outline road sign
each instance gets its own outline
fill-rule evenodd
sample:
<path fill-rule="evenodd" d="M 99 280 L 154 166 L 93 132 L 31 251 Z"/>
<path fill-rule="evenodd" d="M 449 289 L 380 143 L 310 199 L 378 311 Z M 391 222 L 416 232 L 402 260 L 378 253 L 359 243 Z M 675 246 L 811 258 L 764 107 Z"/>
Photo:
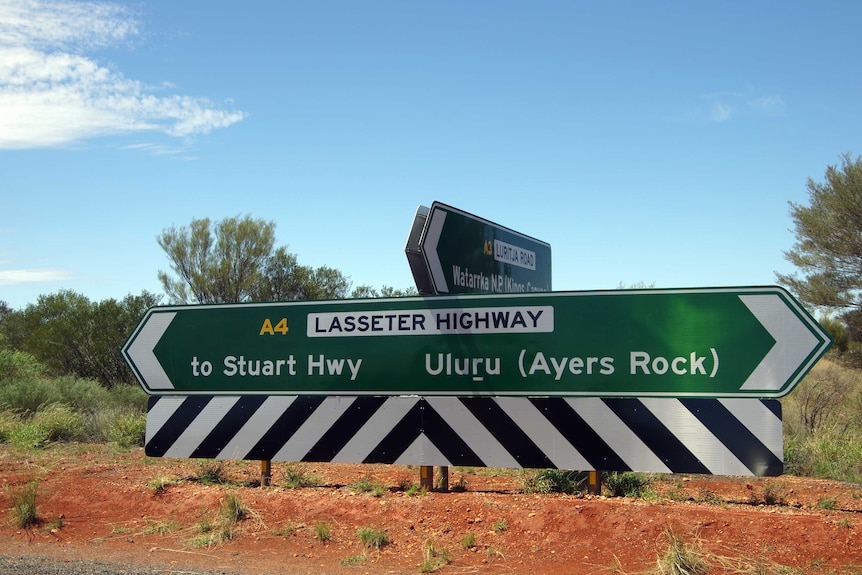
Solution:
<path fill-rule="evenodd" d="M 551 290 L 551 249 L 549 244 L 444 204 L 435 201 L 430 209 L 420 206 L 405 250 L 418 288 L 422 294 L 504 293 L 546 292 Z"/>
<path fill-rule="evenodd" d="M 156 307 L 149 310 L 121 351 L 145 390 L 152 394 L 440 395 L 650 397 L 779 397 L 789 392 L 832 344 L 827 334 L 784 289 L 775 287 L 588 292 L 558 292 L 509 295 L 475 295 L 334 301 Z"/>
<path fill-rule="evenodd" d="M 162 396 L 149 398 L 145 447 L 147 456 L 262 460 L 559 469 L 774 476 L 783 473 L 783 443 L 780 402 L 773 400 L 735 399 L 605 398 L 444 397 L 314 396 L 208 396 Z"/>

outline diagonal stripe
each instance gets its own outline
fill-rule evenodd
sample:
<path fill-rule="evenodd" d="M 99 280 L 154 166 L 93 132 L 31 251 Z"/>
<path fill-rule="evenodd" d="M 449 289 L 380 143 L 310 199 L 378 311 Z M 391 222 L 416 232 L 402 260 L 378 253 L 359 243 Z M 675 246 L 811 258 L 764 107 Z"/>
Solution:
<path fill-rule="evenodd" d="M 339 417 L 337 421 L 328 428 L 303 458 L 304 461 L 313 461 L 324 462 L 331 461 L 344 447 L 357 432 L 374 414 L 386 400 L 386 397 L 372 396 L 365 396 L 356 398 L 346 411 Z"/>
<path fill-rule="evenodd" d="M 368 421 L 358 430 L 332 459 L 332 462 L 342 462 L 347 463 L 362 462 L 369 456 L 373 449 L 383 441 L 386 436 L 406 415 L 419 401 L 419 397 L 394 397 L 388 399 L 380 408 L 376 410 Z"/>
<path fill-rule="evenodd" d="M 158 426 L 158 430 L 150 435 L 148 422 L 148 438 L 146 443 L 145 452 L 148 456 L 157 457 L 163 457 L 183 433 L 187 427 L 207 405 L 212 396 L 202 396 L 200 397 L 174 397 L 166 398 L 156 404 L 153 423 L 156 424 L 156 418 L 164 418 L 164 423 Z"/>
<path fill-rule="evenodd" d="M 516 460 L 464 405 L 457 397 L 430 397 L 425 400 L 465 443 L 479 456 L 486 466 L 495 467 L 512 468 L 521 467 Z"/>
<path fill-rule="evenodd" d="M 361 463 L 394 463 L 403 453 L 409 449 L 421 432 L 421 425 L 422 411 L 427 408 L 425 402 L 416 397 L 410 408 L 401 419 L 397 421 L 374 448 L 367 454 Z M 414 464 L 421 464 L 421 462 L 410 462 Z"/>
<path fill-rule="evenodd" d="M 202 439 L 206 437 L 207 433 L 217 425 L 238 400 L 239 396 L 220 396 L 211 398 L 166 452 L 164 457 L 192 457 Z"/>
<path fill-rule="evenodd" d="M 187 398 L 186 396 L 150 396 L 148 399 L 148 406 L 146 423 L 145 444 L 147 446 Z"/>
<path fill-rule="evenodd" d="M 274 424 L 266 431 L 246 456 L 247 459 L 272 460 L 277 452 L 297 431 L 307 419 L 311 417 L 324 400 L 324 396 L 297 396 L 278 417 Z"/>
<path fill-rule="evenodd" d="M 701 473 L 706 474 L 710 473 L 709 469 L 699 461 L 679 439 L 638 399 L 615 398 L 602 400 L 615 415 L 638 436 L 645 446 L 657 456 L 672 472 Z"/>
<path fill-rule="evenodd" d="M 494 398 L 462 398 L 461 400 L 470 411 L 504 447 L 517 461 L 519 467 L 530 468 L 548 468 L 554 466 L 549 458 L 493 399 Z"/>
<path fill-rule="evenodd" d="M 266 396 L 239 396 L 237 400 L 229 410 L 196 447 L 190 456 L 194 458 L 218 458 L 226 444 L 230 441 L 266 399 Z M 201 430 L 206 434 L 206 429 Z"/>
<path fill-rule="evenodd" d="M 247 457 L 263 438 L 267 431 L 277 426 L 277 422 L 295 400 L 297 396 L 254 396 L 264 399 L 263 403 L 253 412 L 249 418 L 237 432 L 226 444 L 219 453 L 219 459 L 249 459 L 254 457 Z"/>
<path fill-rule="evenodd" d="M 674 435 L 708 470 L 709 474 L 752 475 L 752 471 L 741 461 L 690 411 L 684 408 L 684 404 L 680 400 L 643 398 L 642 402 Z M 707 400 L 711 403 L 716 403 L 715 400 Z"/>
<path fill-rule="evenodd" d="M 272 458 L 273 460 L 288 461 L 304 461 L 306 456 L 316 442 L 338 419 L 352 404 L 356 397 L 347 397 L 327 396 L 314 412 L 313 417 L 309 417 L 284 444 Z"/>
<path fill-rule="evenodd" d="M 588 470 L 594 468 L 584 457 L 537 408 L 528 398 L 512 397 L 498 397 L 494 400 L 519 428 L 523 430 L 550 460 L 555 468 L 570 470 Z"/>
<path fill-rule="evenodd" d="M 727 418 L 726 424 L 722 425 L 722 420 L 709 420 L 702 416 L 698 416 L 746 465 L 756 475 L 780 475 L 783 471 L 783 429 L 781 419 L 776 417 L 762 402 L 742 399 L 718 399 L 719 408 L 723 407 L 727 412 L 726 416 L 716 408 L 716 419 L 719 415 Z M 778 400 L 771 400 L 778 404 Z M 721 426 L 717 432 L 717 426 Z"/>
<path fill-rule="evenodd" d="M 452 465 L 467 466 L 486 466 L 482 460 L 438 413 L 432 408 L 430 404 L 423 400 L 419 403 L 420 409 L 418 413 L 420 417 L 420 430 L 434 446 Z"/>
<path fill-rule="evenodd" d="M 760 402 L 763 406 L 774 414 L 777 419 L 782 420 L 782 407 L 780 401 L 774 400 L 760 400 Z"/>
<path fill-rule="evenodd" d="M 567 398 L 566 402 L 585 423 L 595 437 L 579 431 L 571 440 L 579 440 L 579 445 L 586 443 L 596 451 L 584 451 L 589 460 L 594 463 L 596 469 L 617 471 L 634 470 L 649 472 L 670 473 L 671 471 L 665 464 L 614 412 L 604 401 L 598 398 Z M 609 454 L 598 451 L 601 445 L 605 446 Z M 612 402 L 617 400 L 606 400 Z"/>

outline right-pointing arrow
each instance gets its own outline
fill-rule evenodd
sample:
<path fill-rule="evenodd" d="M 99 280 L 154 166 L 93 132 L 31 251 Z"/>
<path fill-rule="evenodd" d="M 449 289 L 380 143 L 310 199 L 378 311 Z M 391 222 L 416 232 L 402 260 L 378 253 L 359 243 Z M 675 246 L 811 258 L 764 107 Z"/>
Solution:
<path fill-rule="evenodd" d="M 740 389 L 749 390 L 777 391 L 786 385 L 790 390 L 808 369 L 798 370 L 806 365 L 806 361 L 815 349 L 822 345 L 828 348 L 829 338 L 824 333 L 819 339 L 812 330 L 820 328 L 816 325 L 810 325 L 801 319 L 788 304 L 777 295 L 740 295 L 739 297 L 776 342 L 765 357 L 749 376 Z"/>
<path fill-rule="evenodd" d="M 163 313 L 152 313 L 133 340 L 122 350 L 128 360 L 146 383 L 146 386 L 152 390 L 170 390 L 175 388 L 155 354 L 154 350 L 176 315 L 176 312 L 167 312 Z"/>

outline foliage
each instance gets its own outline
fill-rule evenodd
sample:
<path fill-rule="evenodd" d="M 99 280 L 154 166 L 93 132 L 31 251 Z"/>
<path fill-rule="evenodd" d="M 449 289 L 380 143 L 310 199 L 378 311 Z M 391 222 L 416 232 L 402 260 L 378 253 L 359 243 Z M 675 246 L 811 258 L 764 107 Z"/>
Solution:
<path fill-rule="evenodd" d="M 157 240 L 171 262 L 172 270 L 179 278 L 174 278 L 160 270 L 158 276 L 166 293 L 175 303 L 215 303 L 248 301 L 254 285 L 259 281 L 261 268 L 272 252 L 275 240 L 275 223 L 237 216 L 224 219 L 213 226 L 210 218 L 194 219 L 189 226 L 173 227 L 164 230 Z"/>
<path fill-rule="evenodd" d="M 37 303 L 28 305 L 24 310 L 7 312 L 0 321 L 0 333 L 7 349 L 29 354 L 37 362 L 30 367 L 37 369 L 40 363 L 53 375 L 73 374 L 80 378 L 94 379 L 109 389 L 119 383 L 134 383 L 134 378 L 120 354 L 120 349 L 146 310 L 160 301 L 157 296 L 144 291 L 140 296 L 129 295 L 121 301 L 110 299 L 95 303 L 84 296 L 70 290 L 64 290 L 54 294 L 39 296 Z M 28 373 L 19 373 L 16 377 L 28 378 Z M 26 359 L 19 357 L 13 360 L 19 364 Z"/>
<path fill-rule="evenodd" d="M 364 493 L 369 493 L 375 497 L 380 497 L 385 493 L 386 489 L 383 485 L 372 481 L 369 475 L 366 476 L 353 484 L 349 486 L 356 491 Z"/>
<path fill-rule="evenodd" d="M 146 414 L 124 412 L 120 411 L 108 412 L 111 414 L 105 426 L 105 438 L 120 447 L 125 448 L 140 446 L 144 446 L 146 429 Z"/>
<path fill-rule="evenodd" d="M 230 482 L 226 474 L 223 461 L 219 460 L 205 460 L 199 463 L 198 470 L 195 476 L 195 480 L 204 485 L 217 485 Z"/>
<path fill-rule="evenodd" d="M 314 531 L 316 536 L 321 543 L 326 543 L 332 539 L 332 527 L 331 523 L 323 521 L 317 521 L 314 526 Z"/>
<path fill-rule="evenodd" d="M 28 529 L 38 525 L 39 521 L 36 502 L 39 484 L 38 480 L 31 480 L 22 486 L 15 488 L 9 488 L 10 499 L 12 506 L 12 514 L 14 522 L 17 528 L 24 529 Z"/>
<path fill-rule="evenodd" d="M 790 395 L 781 400 L 782 404 L 785 446 L 785 470 L 792 474 L 850 481 L 862 481 L 862 373 L 858 370 L 845 367 L 827 359 L 820 360 Z"/>
<path fill-rule="evenodd" d="M 848 432 L 852 426 L 862 429 L 862 414 L 858 411 L 862 403 L 862 372 L 846 368 L 826 359 L 818 362 L 794 390 L 783 401 L 784 420 L 788 434 L 810 433 L 822 428 L 837 426 L 839 432 Z"/>
<path fill-rule="evenodd" d="M 828 166 L 823 183 L 808 179 L 809 206 L 791 203 L 791 216 L 794 222 L 796 242 L 791 250 L 785 252 L 785 257 L 801 271 L 804 276 L 777 274 L 777 280 L 791 289 L 804 302 L 814 306 L 832 308 L 858 308 L 862 303 L 860 292 L 862 288 L 862 156 L 853 160 L 849 154 L 844 154 L 841 166 Z"/>
<path fill-rule="evenodd" d="M 587 480 L 587 473 L 579 471 L 572 471 L 553 469 L 543 469 L 533 472 L 527 472 L 521 477 L 522 488 L 525 493 L 558 493 L 571 494 L 582 491 Z"/>
<path fill-rule="evenodd" d="M 652 481 L 651 478 L 641 473 L 633 472 L 612 472 L 604 475 L 603 482 L 605 488 L 611 497 L 620 497 L 641 498 L 647 494 L 650 485 Z"/>
<path fill-rule="evenodd" d="M 449 563 L 450 559 L 446 550 L 440 547 L 432 540 L 428 538 L 423 547 L 423 560 L 419 567 L 420 573 L 428 573 L 436 571 Z"/>
<path fill-rule="evenodd" d="M 6 440 L 15 445 L 26 448 L 41 448 L 52 442 L 82 440 L 85 436 L 85 420 L 80 414 L 73 411 L 69 406 L 61 404 L 50 404 L 28 418 L 20 419 L 18 425 L 13 426 L 5 432 Z"/>
<path fill-rule="evenodd" d="M 366 549 L 373 548 L 379 550 L 389 543 L 389 538 L 385 531 L 368 527 L 363 527 L 358 530 L 358 536 L 361 542 Z"/>
<path fill-rule="evenodd" d="M 656 571 L 659 575 L 706 575 L 710 570 L 710 564 L 706 553 L 698 542 L 688 542 L 668 528 L 664 533 L 667 544 L 667 550 L 657 558 Z"/>
<path fill-rule="evenodd" d="M 367 285 L 362 285 L 355 288 L 350 295 L 351 298 L 391 298 L 419 296 L 418 292 L 416 288 L 411 286 L 405 289 L 398 289 L 385 285 L 379 290 Z"/>
<path fill-rule="evenodd" d="M 203 534 L 188 542 L 193 548 L 209 547 L 236 539 L 236 526 L 254 513 L 242 501 L 240 497 L 234 494 L 226 494 L 222 500 L 218 518 L 215 523 L 204 517 L 197 529 Z"/>
<path fill-rule="evenodd" d="M 173 227 L 163 230 L 157 241 L 168 257 L 174 276 L 160 270 L 158 276 L 166 293 L 174 303 L 218 303 L 260 301 L 280 301 L 345 298 L 350 286 L 350 281 L 337 270 L 324 266 L 316 269 L 299 264 L 296 256 L 283 247 L 275 247 L 275 222 L 237 215 L 214 223 L 208 218 L 192 220 L 189 226 Z"/>
<path fill-rule="evenodd" d="M 285 487 L 295 489 L 295 488 L 314 487 L 320 484 L 320 478 L 316 475 L 308 471 L 304 465 L 292 462 L 287 464 L 284 470 L 283 477 Z"/>
<path fill-rule="evenodd" d="M 819 323 L 833 340 L 833 349 L 841 353 L 847 351 L 850 341 L 850 332 L 841 320 L 829 317 L 825 317 L 818 320 Z"/>
<path fill-rule="evenodd" d="M 0 440 L 27 447 L 40 448 L 53 441 L 111 441 L 122 447 L 143 446 L 146 422 L 146 395 L 139 387 L 121 386 L 108 390 L 91 380 L 83 380 L 70 376 L 56 378 L 42 378 L 31 380 L 0 381 Z"/>
<path fill-rule="evenodd" d="M 5 381 L 25 379 L 34 379 L 43 375 L 46 370 L 45 366 L 38 361 L 32 354 L 22 351 L 7 349 L 0 349 L 0 381 Z"/>

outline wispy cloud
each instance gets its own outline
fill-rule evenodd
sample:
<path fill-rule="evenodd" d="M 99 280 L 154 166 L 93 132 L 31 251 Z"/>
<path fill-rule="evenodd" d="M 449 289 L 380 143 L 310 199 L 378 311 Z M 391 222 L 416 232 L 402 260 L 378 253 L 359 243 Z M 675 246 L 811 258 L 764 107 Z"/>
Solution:
<path fill-rule="evenodd" d="M 745 117 L 768 116 L 781 116 L 785 110 L 785 105 L 782 98 L 777 95 L 756 94 L 749 92 L 718 92 L 701 94 L 693 105 L 684 113 L 678 116 L 675 120 L 685 123 L 698 125 L 713 124 L 720 124 Z"/>
<path fill-rule="evenodd" d="M 51 268 L 36 268 L 34 269 L 0 270 L 0 285 L 13 285 L 25 283 L 50 282 L 66 280 L 72 278 L 72 274 L 67 270 Z"/>
<path fill-rule="evenodd" d="M 223 109 L 208 99 L 184 95 L 158 96 L 165 86 L 155 89 L 97 62 L 86 54 L 94 49 L 127 41 L 139 33 L 139 24 L 130 10 L 124 6 L 99 2 L 77 2 L 42 0 L 0 0 L 0 149 L 19 149 L 65 145 L 96 136 L 131 132 L 154 131 L 177 137 L 187 137 L 207 133 L 215 129 L 226 127 L 243 119 L 243 112 Z"/>

